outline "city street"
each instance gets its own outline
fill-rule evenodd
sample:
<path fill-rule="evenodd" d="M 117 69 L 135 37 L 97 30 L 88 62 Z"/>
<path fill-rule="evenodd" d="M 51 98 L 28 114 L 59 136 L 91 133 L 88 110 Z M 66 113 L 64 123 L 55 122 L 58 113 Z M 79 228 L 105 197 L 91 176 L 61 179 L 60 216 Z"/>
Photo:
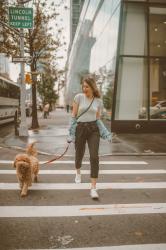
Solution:
<path fill-rule="evenodd" d="M 74 184 L 75 173 L 74 168 L 74 153 L 72 145 L 69 151 L 61 160 L 45 165 L 41 165 L 39 177 L 39 182 L 31 187 L 27 197 L 21 198 L 19 192 L 15 170 L 12 166 L 14 156 L 24 150 L 26 141 L 20 139 L 11 134 L 2 139 L 0 155 L 0 233 L 1 249 L 72 249 L 82 248 L 85 249 L 98 249 L 105 250 L 109 249 L 114 250 L 125 249 L 150 250 L 165 250 L 166 244 L 166 156 L 149 155 L 135 156 L 129 150 L 129 155 L 108 155 L 108 142 L 104 141 L 100 150 L 100 174 L 99 181 L 97 186 L 99 191 L 100 199 L 97 201 L 92 200 L 89 194 L 90 183 L 89 174 L 89 161 L 86 153 L 82 168 L 82 184 Z M 67 133 L 67 126 L 69 115 L 65 116 L 65 112 L 57 110 L 50 115 L 49 119 L 43 120 L 40 117 L 39 121 L 42 125 L 38 133 L 38 140 L 41 142 L 36 145 L 43 151 L 44 147 L 41 143 L 48 143 L 50 139 L 50 143 L 55 150 L 55 142 L 59 140 L 57 147 L 65 142 L 65 138 Z M 41 163 L 53 157 L 51 146 L 45 148 L 45 152 L 39 154 L 39 159 Z M 49 132 L 51 125 L 56 127 L 56 133 L 59 127 L 59 135 L 55 134 L 51 138 Z M 34 134 L 29 130 L 29 141 L 34 140 Z M 111 144 L 112 150 L 117 143 L 116 141 Z M 119 148 L 125 145 L 120 144 Z"/>
<path fill-rule="evenodd" d="M 50 249 L 89 250 L 166 250 L 166 0 L 14 0 L 10 1 L 0 0 L 0 11 L 0 250 L 46 250 Z"/>

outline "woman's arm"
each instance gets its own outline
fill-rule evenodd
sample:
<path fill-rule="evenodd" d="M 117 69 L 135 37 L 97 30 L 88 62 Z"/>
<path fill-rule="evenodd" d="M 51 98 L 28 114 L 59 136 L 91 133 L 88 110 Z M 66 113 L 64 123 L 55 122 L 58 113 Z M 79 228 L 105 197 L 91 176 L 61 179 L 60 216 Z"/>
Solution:
<path fill-rule="evenodd" d="M 72 117 L 76 117 L 78 112 L 78 107 L 79 105 L 75 102 L 73 102 L 72 116 Z"/>
<path fill-rule="evenodd" d="M 99 107 L 96 114 L 96 119 L 100 119 L 101 117 L 101 109 Z"/>
<path fill-rule="evenodd" d="M 100 119 L 101 117 L 101 115 L 103 107 L 103 103 L 101 99 L 99 99 L 99 104 L 96 115 L 96 119 Z"/>

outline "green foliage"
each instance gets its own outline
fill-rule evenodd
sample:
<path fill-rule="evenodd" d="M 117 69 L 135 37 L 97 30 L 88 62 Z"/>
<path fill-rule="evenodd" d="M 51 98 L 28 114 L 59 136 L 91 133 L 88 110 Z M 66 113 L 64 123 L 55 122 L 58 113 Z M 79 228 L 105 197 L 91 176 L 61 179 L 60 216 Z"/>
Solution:
<path fill-rule="evenodd" d="M 49 101 L 50 106 L 56 102 L 57 96 L 53 90 L 54 86 L 54 82 L 51 73 L 45 76 L 45 72 L 48 72 L 48 68 L 50 70 L 51 65 L 53 60 L 55 60 L 56 51 L 60 45 L 59 37 L 54 35 L 50 33 L 50 29 L 49 25 L 50 21 L 55 20 L 57 15 L 55 8 L 51 4 L 51 10 L 49 10 L 49 6 L 46 1 L 40 0 L 36 0 L 33 5 L 34 9 L 34 25 L 33 30 L 28 30 L 26 34 L 26 47 L 28 48 L 29 54 L 32 58 L 31 65 L 30 63 L 31 72 L 35 71 L 40 70 L 44 71 L 43 78 L 43 82 L 37 86 L 37 82 L 35 76 L 33 79 L 32 98 L 33 96 L 32 109 L 35 112 L 32 112 L 32 128 L 36 128 L 38 123 L 37 118 L 37 112 L 36 97 L 35 99 L 36 93 L 36 88 L 38 88 L 39 93 L 43 99 L 43 102 Z"/>
<path fill-rule="evenodd" d="M 51 108 L 56 102 L 58 98 L 58 96 L 54 89 L 54 79 L 48 72 L 42 75 L 42 79 L 39 83 L 38 81 L 37 88 L 38 92 L 42 100 L 43 104 L 44 105 L 47 101 L 50 105 Z"/>
<path fill-rule="evenodd" d="M 50 68 L 54 60 L 56 66 L 56 53 L 58 49 L 61 45 L 62 28 L 55 27 L 53 23 L 55 22 L 56 18 L 59 14 L 57 12 L 57 8 L 63 2 L 62 0 L 58 6 L 52 1 L 38 0 L 33 1 L 29 1 L 29 3 L 33 9 L 34 16 L 33 25 L 33 29 L 24 29 L 24 38 L 25 56 L 31 56 L 32 60 L 29 66 L 32 73 L 39 70 L 43 72 L 44 77 L 43 82 L 44 86 L 37 85 L 37 80 L 35 74 L 32 79 L 33 80 L 32 91 L 32 128 L 34 129 L 38 127 L 37 111 L 36 98 L 36 88 L 37 88 L 42 97 L 44 102 L 48 101 L 51 104 L 55 103 L 58 97 L 54 90 L 54 77 L 47 75 L 47 68 Z M 19 56 L 20 52 L 20 46 L 19 37 L 14 31 L 10 29 L 6 26 L 4 26 L 4 41 L 0 47 L 0 52 L 2 52 L 9 56 Z M 0 12 L 1 20 L 7 24 L 8 22 L 8 2 L 10 2 L 10 5 L 16 5 L 18 1 L 16 0 L 9 1 L 0 1 Z M 51 28 L 50 26 L 50 22 L 52 22 Z M 54 27 L 54 35 L 52 30 Z"/>
<path fill-rule="evenodd" d="M 26 53 L 33 57 L 33 64 L 35 64 L 39 58 L 53 58 L 53 54 L 52 51 L 54 51 L 54 56 L 57 49 L 60 45 L 60 36 L 57 30 L 57 36 L 53 35 L 51 31 L 54 27 L 49 27 L 49 23 L 51 20 L 55 20 L 57 15 L 59 15 L 57 12 L 56 6 L 54 5 L 54 1 L 47 3 L 43 0 L 36 0 L 34 1 L 29 1 L 32 5 L 34 12 L 34 25 L 33 29 L 24 29 L 24 41 L 25 47 L 27 52 Z M 19 36 L 15 31 L 19 32 L 19 29 L 11 29 L 8 25 L 8 6 L 15 6 L 19 4 L 17 0 L 6 1 L 0 0 L 0 11 L 1 21 L 6 25 L 3 25 L 3 33 L 4 41 L 0 43 L 0 53 L 4 53 L 8 56 L 18 56 L 20 52 L 19 40 Z"/>
<path fill-rule="evenodd" d="M 113 91 L 112 87 L 108 87 L 105 94 L 103 96 L 103 102 L 104 106 L 107 110 L 111 110 L 112 108 L 112 103 L 113 95 Z"/>
<path fill-rule="evenodd" d="M 37 63 L 40 61 L 40 64 L 45 60 L 49 63 L 55 59 L 55 55 L 57 50 L 60 45 L 60 42 L 59 37 L 56 37 L 51 33 L 52 27 L 49 27 L 49 23 L 50 21 L 55 19 L 57 14 L 52 9 L 52 15 L 51 13 L 45 10 L 49 7 L 44 2 L 40 0 L 36 0 L 34 7 L 34 26 L 33 30 L 29 30 L 26 34 L 26 45 L 28 48 L 29 53 L 33 58 L 32 63 L 34 67 L 34 70 L 36 70 Z"/>
<path fill-rule="evenodd" d="M 18 35 L 16 35 L 15 31 L 9 28 L 8 27 L 8 9 L 9 5 L 8 1 L 0 1 L 0 19 L 2 23 L 0 23 L 1 29 L 2 29 L 1 34 L 2 37 L 3 35 L 4 41 L 2 42 L 0 42 L 0 53 L 4 53 L 7 56 L 13 56 L 17 54 L 18 54 L 19 49 L 18 45 L 19 43 L 19 39 Z M 4 25 L 5 24 L 7 25 Z"/>

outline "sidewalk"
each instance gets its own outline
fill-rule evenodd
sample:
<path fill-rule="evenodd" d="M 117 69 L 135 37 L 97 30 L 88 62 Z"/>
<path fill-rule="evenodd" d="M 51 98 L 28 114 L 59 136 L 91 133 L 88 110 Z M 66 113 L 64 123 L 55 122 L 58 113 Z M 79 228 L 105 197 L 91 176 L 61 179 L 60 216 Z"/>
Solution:
<path fill-rule="evenodd" d="M 58 109 L 52 112 L 51 112 L 48 119 L 43 119 L 42 115 L 39 111 L 38 117 L 40 128 L 37 130 L 29 130 L 29 136 L 26 138 L 22 138 L 14 135 L 14 130 L 6 137 L 4 139 L 2 143 L 7 147 L 25 148 L 27 143 L 30 143 L 37 140 L 37 147 L 40 152 L 46 154 L 52 155 L 56 154 L 61 154 L 64 150 L 67 144 L 66 140 L 68 133 L 68 127 L 70 116 L 71 115 L 64 110 Z M 149 155 L 166 155 L 166 134 L 118 134 L 113 137 L 113 142 L 111 143 L 107 141 L 101 139 L 99 154 L 102 155 L 138 155 L 142 154 Z M 72 142 L 66 155 L 70 156 L 74 156 L 74 145 Z M 27 123 L 30 128 L 31 122 L 31 117 L 27 119 Z M 85 154 L 88 154 L 87 150 Z"/>

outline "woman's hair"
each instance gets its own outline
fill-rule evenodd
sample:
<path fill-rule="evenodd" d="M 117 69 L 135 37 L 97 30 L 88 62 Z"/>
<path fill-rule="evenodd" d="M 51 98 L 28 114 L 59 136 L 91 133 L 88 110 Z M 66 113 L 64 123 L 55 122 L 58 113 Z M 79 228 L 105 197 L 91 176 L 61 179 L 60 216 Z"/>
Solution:
<path fill-rule="evenodd" d="M 82 81 L 82 86 L 85 81 L 88 85 L 89 85 L 92 90 L 94 98 L 95 97 L 100 98 L 100 96 L 101 96 L 96 84 L 96 79 L 95 81 L 94 77 L 90 76 L 87 76 L 83 78 Z"/>

